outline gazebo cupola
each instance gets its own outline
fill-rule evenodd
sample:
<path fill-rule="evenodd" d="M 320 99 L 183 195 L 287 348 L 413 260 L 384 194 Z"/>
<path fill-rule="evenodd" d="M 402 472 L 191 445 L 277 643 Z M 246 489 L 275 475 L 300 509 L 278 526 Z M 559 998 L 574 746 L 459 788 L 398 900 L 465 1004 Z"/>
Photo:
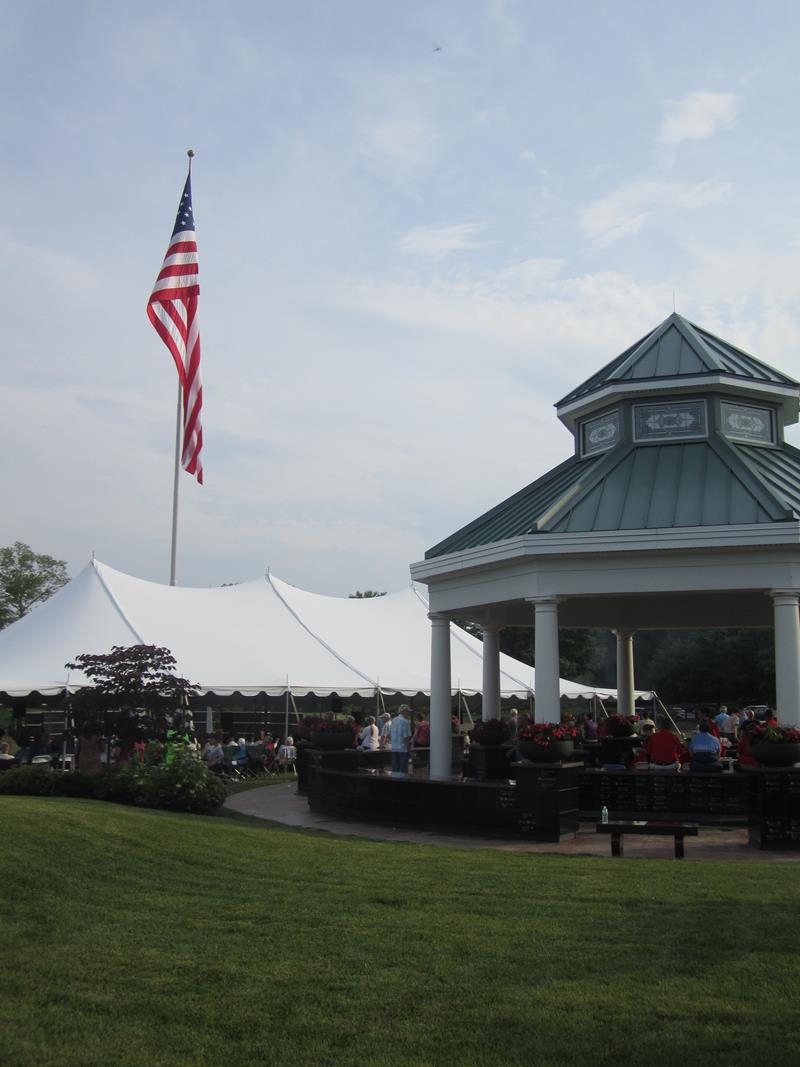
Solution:
<path fill-rule="evenodd" d="M 673 313 L 659 326 L 557 403 L 558 418 L 574 433 L 578 458 L 592 458 L 620 446 L 666 442 L 712 440 L 718 437 L 739 444 L 774 446 L 782 444 L 784 426 L 798 422 L 798 383 L 737 348 Z"/>
<path fill-rule="evenodd" d="M 495 714 L 500 704 L 494 681 L 498 628 L 507 625 L 535 626 L 536 719 L 558 719 L 558 626 L 609 628 L 617 633 L 617 686 L 622 709 L 633 709 L 632 639 L 636 629 L 771 626 L 775 627 L 777 708 L 784 721 L 800 721 L 800 452 L 785 441 L 784 428 L 799 421 L 800 383 L 675 313 L 557 403 L 557 417 L 574 433 L 574 455 L 526 487 L 433 546 L 411 570 L 414 579 L 428 584 L 432 626 L 432 693 L 432 753 L 438 729 L 444 769 L 450 688 L 446 620 L 466 617 L 484 628 L 484 715 Z M 433 724 L 439 701 L 441 724 Z"/>

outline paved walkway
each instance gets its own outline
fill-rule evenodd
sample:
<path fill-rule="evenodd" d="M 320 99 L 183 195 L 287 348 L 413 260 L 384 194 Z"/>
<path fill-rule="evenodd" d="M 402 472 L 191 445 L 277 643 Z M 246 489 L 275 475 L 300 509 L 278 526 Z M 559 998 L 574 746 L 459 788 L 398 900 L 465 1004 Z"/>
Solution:
<path fill-rule="evenodd" d="M 388 826 L 381 824 L 337 818 L 310 812 L 306 796 L 299 796 L 293 782 L 252 789 L 234 795 L 226 801 L 226 808 L 247 815 L 302 829 L 322 831 L 341 836 L 462 848 L 489 848 L 502 851 L 610 857 L 610 842 L 608 836 L 596 834 L 593 824 L 585 823 L 574 840 L 560 844 L 532 842 Z M 701 828 L 698 837 L 685 839 L 685 858 L 718 860 L 800 862 L 800 852 L 778 852 L 762 851 L 748 846 L 746 829 Z M 674 858 L 673 837 L 626 836 L 624 843 L 625 858 Z"/>

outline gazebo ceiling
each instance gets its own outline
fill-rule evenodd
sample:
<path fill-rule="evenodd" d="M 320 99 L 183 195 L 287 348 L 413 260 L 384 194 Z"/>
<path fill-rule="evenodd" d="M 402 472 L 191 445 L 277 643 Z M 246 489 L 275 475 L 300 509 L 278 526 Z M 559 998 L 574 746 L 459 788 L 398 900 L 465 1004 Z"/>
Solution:
<path fill-rule="evenodd" d="M 559 605 L 559 627 L 566 628 L 612 630 L 616 629 L 641 630 L 727 628 L 771 628 L 773 620 L 772 600 L 761 590 L 745 590 L 735 592 L 651 593 L 586 596 L 568 596 Z M 453 618 L 479 623 L 490 622 L 504 626 L 533 627 L 533 614 L 530 601 L 518 599 L 482 605 L 472 610 L 462 608 L 447 613 Z"/>

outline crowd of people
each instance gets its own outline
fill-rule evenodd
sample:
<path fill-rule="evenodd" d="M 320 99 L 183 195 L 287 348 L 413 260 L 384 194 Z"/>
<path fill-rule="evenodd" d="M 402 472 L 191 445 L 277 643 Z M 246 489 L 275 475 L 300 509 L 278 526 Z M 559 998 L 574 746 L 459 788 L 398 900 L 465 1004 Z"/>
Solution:
<path fill-rule="evenodd" d="M 131 759 L 163 759 L 170 761 L 179 746 L 201 758 L 213 774 L 235 776 L 293 768 L 298 754 L 293 737 L 274 735 L 265 729 L 245 737 L 217 732 L 204 737 L 191 730 L 169 729 L 164 737 L 141 734 L 135 740 L 95 735 L 70 739 L 67 748 L 76 769 L 90 772 L 121 765 Z M 725 757 L 736 756 L 739 766 L 757 766 L 749 750 L 749 733 L 757 723 L 777 724 L 774 712 L 762 708 L 758 718 L 753 710 L 738 711 L 722 706 L 717 713 L 699 713 L 695 731 L 686 738 L 671 718 L 662 715 L 657 722 L 647 714 L 636 717 L 632 727 L 639 741 L 622 754 L 617 753 L 608 769 L 649 769 L 658 772 L 674 772 L 682 769 L 722 771 Z M 428 765 L 431 726 L 425 713 L 402 703 L 394 715 L 389 712 L 344 720 L 353 729 L 355 746 L 364 751 L 387 750 L 391 755 L 391 769 L 396 772 L 407 772 L 410 758 L 415 766 Z M 40 733 L 16 734 L 0 732 L 0 771 L 29 763 L 50 763 L 55 766 L 62 757 L 62 749 Z M 611 726 L 619 716 L 597 718 L 591 709 L 580 719 L 579 738 L 590 747 L 611 738 Z M 531 720 L 529 714 L 512 708 L 505 719 L 512 748 L 520 727 Z"/>
<path fill-rule="evenodd" d="M 212 773 L 223 775 L 227 773 L 238 776 L 293 769 L 297 758 L 297 751 L 292 736 L 275 736 L 263 729 L 256 735 L 251 735 L 249 740 L 244 736 L 226 736 L 219 732 L 209 736 L 199 753 Z"/>
<path fill-rule="evenodd" d="M 725 762 L 735 758 L 738 767 L 759 766 L 750 751 L 751 731 L 759 724 L 778 726 L 774 711 L 764 708 L 759 719 L 753 710 L 729 710 L 724 704 L 716 714 L 700 712 L 695 731 L 686 738 L 668 716 L 660 716 L 656 722 L 648 716 L 637 719 L 634 730 L 642 742 L 636 751 L 631 750 L 627 758 L 620 761 L 619 769 L 650 770 L 660 773 L 673 773 L 687 769 L 694 771 L 721 772 L 725 767 Z M 604 722 L 590 724 L 588 731 L 584 722 L 583 731 L 584 740 L 602 740 Z"/>
<path fill-rule="evenodd" d="M 292 736 L 274 736 L 264 729 L 248 738 L 218 732 L 207 737 L 196 734 L 193 730 L 169 728 L 165 733 L 139 731 L 134 737 L 123 738 L 112 734 L 107 736 L 93 731 L 87 736 L 69 736 L 67 740 L 65 753 L 62 739 L 57 743 L 44 733 L 16 734 L 7 731 L 0 732 L 0 771 L 30 764 L 46 764 L 57 766 L 66 757 L 65 765 L 87 773 L 95 773 L 103 769 L 119 767 L 133 759 L 172 762 L 178 750 L 191 753 L 204 761 L 212 773 L 236 777 L 265 771 L 293 769 L 297 754 Z"/>

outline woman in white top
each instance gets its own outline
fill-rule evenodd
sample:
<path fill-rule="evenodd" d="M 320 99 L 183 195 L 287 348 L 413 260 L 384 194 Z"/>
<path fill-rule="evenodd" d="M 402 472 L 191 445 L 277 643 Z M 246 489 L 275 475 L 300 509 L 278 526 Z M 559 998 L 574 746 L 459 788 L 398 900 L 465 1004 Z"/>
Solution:
<path fill-rule="evenodd" d="M 359 734 L 359 747 L 364 750 L 377 750 L 379 747 L 379 732 L 373 716 L 367 716 L 366 720 L 366 724 Z"/>

